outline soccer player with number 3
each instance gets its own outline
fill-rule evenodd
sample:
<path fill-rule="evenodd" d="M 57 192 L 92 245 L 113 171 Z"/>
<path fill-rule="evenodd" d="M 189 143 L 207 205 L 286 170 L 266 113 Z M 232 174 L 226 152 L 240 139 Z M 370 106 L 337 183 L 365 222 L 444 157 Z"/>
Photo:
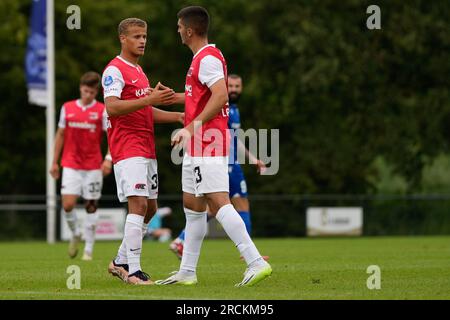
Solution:
<path fill-rule="evenodd" d="M 273 269 L 261 256 L 249 235 L 242 219 L 231 203 L 229 195 L 228 158 L 229 149 L 227 73 L 226 61 L 220 50 L 208 42 L 209 13 L 204 8 L 197 6 L 183 8 L 178 14 L 178 29 L 182 42 L 190 48 L 194 55 L 186 77 L 185 92 L 176 94 L 175 103 L 185 103 L 185 127 L 172 136 L 172 144 L 186 147 L 187 151 L 183 159 L 182 177 L 183 202 L 186 219 L 184 250 L 179 270 L 167 279 L 155 281 L 160 285 L 169 285 L 174 284 L 191 285 L 197 283 L 196 269 L 203 240 L 207 230 L 207 206 L 236 246 L 247 265 L 243 280 L 235 286 L 252 286 L 271 275 Z"/>

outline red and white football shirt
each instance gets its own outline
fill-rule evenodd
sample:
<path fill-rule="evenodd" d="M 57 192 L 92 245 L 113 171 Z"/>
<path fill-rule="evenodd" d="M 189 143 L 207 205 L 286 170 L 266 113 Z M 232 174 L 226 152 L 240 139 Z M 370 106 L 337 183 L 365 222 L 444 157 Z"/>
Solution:
<path fill-rule="evenodd" d="M 89 105 L 83 106 L 79 100 L 65 102 L 61 109 L 58 127 L 64 128 L 64 145 L 61 164 L 64 167 L 82 170 L 97 170 L 101 168 L 102 161 L 101 142 L 103 130 L 106 130 L 106 113 L 104 104 L 95 100 Z"/>
<path fill-rule="evenodd" d="M 144 157 L 156 160 L 152 106 L 150 105 L 139 110 L 125 115 L 115 116 L 108 116 L 108 142 L 113 162 L 116 163 L 122 160 L 133 157 Z M 132 64 L 121 57 L 117 56 L 108 64 L 103 73 L 102 80 L 102 84 L 104 92 L 104 98 L 114 96 L 124 100 L 133 100 L 138 99 L 147 95 L 150 88 L 150 84 L 148 79 L 140 66 Z"/>
<path fill-rule="evenodd" d="M 186 77 L 185 94 L 185 126 L 189 125 L 204 109 L 211 96 L 210 87 L 219 80 L 224 78 L 227 83 L 227 67 L 226 62 L 220 50 L 216 48 L 212 43 L 200 49 L 194 56 L 190 67 Z M 189 145 L 187 151 L 190 156 L 203 157 L 223 157 L 228 155 L 229 147 L 228 114 L 228 102 L 215 117 L 206 123 L 202 125 L 202 128 L 197 130 Z"/>

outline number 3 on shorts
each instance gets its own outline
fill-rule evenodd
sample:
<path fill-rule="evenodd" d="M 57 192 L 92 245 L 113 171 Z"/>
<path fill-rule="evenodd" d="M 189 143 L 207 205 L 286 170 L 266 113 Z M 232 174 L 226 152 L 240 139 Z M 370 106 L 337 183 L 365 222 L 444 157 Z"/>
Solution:
<path fill-rule="evenodd" d="M 194 168 L 196 183 L 200 183 L 202 181 L 202 177 L 200 172 L 200 168 L 201 167 L 197 166 Z"/>
<path fill-rule="evenodd" d="M 152 179 L 152 183 L 151 188 L 152 190 L 156 190 L 158 187 L 158 178 L 157 174 L 155 174 L 150 178 Z"/>

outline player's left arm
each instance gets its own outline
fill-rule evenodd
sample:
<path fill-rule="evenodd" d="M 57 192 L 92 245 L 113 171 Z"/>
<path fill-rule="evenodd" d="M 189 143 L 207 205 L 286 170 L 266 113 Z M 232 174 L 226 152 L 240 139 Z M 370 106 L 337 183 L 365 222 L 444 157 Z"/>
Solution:
<path fill-rule="evenodd" d="M 173 101 L 173 104 L 184 104 L 185 102 L 185 93 L 175 93 Z"/>
<path fill-rule="evenodd" d="M 112 169 L 112 158 L 110 152 L 109 147 L 108 145 L 108 149 L 101 167 L 102 172 L 103 176 L 107 176 L 111 173 Z"/>
<path fill-rule="evenodd" d="M 184 113 L 180 112 L 173 112 L 165 111 L 154 107 L 152 108 L 153 112 L 153 117 L 154 123 L 170 123 L 179 122 L 184 125 Z"/>
<path fill-rule="evenodd" d="M 178 93 L 175 92 L 172 97 L 171 100 L 164 104 L 165 105 L 184 104 L 185 102 L 185 93 L 178 92 Z M 168 87 L 161 84 L 160 85 L 160 90 L 163 89 L 169 89 L 173 91 L 172 89 Z M 152 92 L 154 89 L 155 88 L 150 88 L 150 92 Z"/>

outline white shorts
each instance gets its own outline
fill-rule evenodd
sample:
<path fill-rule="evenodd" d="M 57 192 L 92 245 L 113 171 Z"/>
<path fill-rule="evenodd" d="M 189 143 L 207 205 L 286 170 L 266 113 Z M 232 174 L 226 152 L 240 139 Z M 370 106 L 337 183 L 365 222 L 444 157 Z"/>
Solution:
<path fill-rule="evenodd" d="M 188 193 L 193 194 L 197 197 L 200 197 L 207 193 L 222 192 L 229 192 L 228 161 L 228 157 L 192 157 L 186 154 L 184 155 L 182 167 L 182 191 Z"/>
<path fill-rule="evenodd" d="M 102 188 L 103 180 L 102 170 L 81 170 L 64 167 L 62 172 L 62 176 L 61 195 L 77 195 L 82 197 L 87 200 L 98 200 L 101 196 L 101 192 Z"/>
<path fill-rule="evenodd" d="M 149 199 L 156 199 L 158 194 L 158 186 L 157 163 L 156 159 L 152 159 L 141 157 L 132 157 L 120 161 L 114 165 L 114 171 L 117 188 L 118 197 L 120 202 L 127 202 L 127 197 L 132 196 L 141 196 L 146 197 Z"/>

